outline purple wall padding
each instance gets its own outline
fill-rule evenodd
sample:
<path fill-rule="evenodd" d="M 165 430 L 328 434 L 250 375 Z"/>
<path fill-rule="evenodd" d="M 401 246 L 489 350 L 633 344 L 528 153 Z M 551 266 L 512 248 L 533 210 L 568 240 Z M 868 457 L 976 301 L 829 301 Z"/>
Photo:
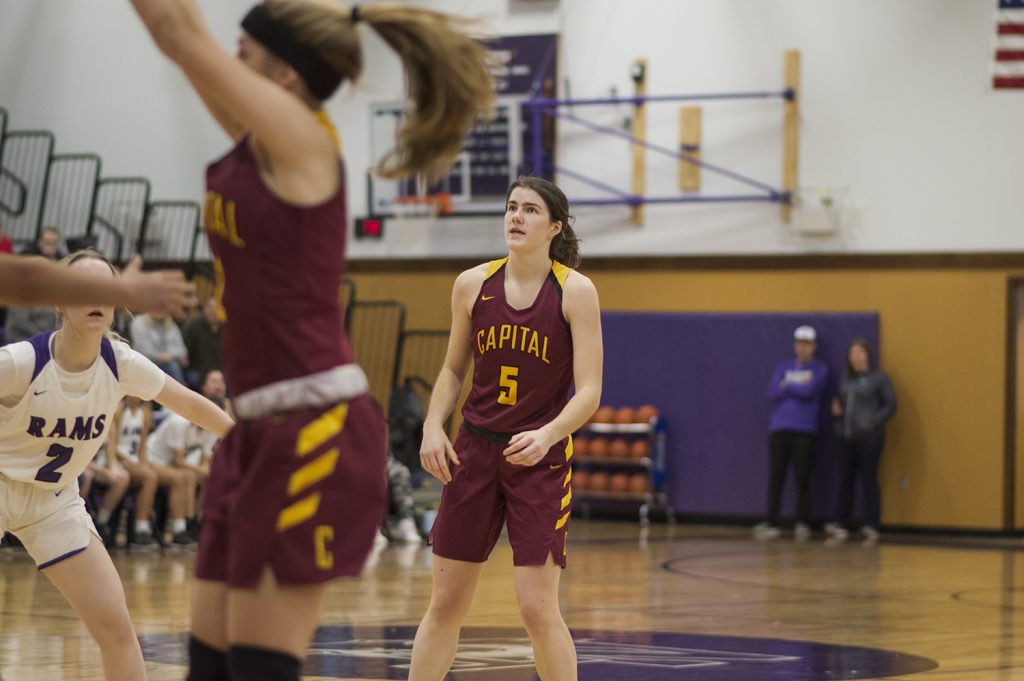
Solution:
<path fill-rule="evenodd" d="M 793 355 L 792 334 L 797 325 L 810 324 L 818 331 L 817 355 L 831 367 L 830 385 L 823 407 L 814 476 L 814 518 L 829 519 L 834 512 L 836 475 L 834 450 L 836 445 L 827 408 L 844 365 L 848 342 L 857 337 L 867 338 L 877 358 L 879 333 L 878 313 L 652 313 L 606 312 L 602 315 L 605 359 L 602 404 L 617 406 L 657 405 L 667 425 L 667 490 L 670 502 L 678 513 L 727 516 L 760 516 L 765 512 L 768 474 L 768 425 L 770 406 L 766 393 L 773 369 L 780 360 Z M 783 516 L 792 516 L 796 508 L 791 471 L 783 502 Z"/>

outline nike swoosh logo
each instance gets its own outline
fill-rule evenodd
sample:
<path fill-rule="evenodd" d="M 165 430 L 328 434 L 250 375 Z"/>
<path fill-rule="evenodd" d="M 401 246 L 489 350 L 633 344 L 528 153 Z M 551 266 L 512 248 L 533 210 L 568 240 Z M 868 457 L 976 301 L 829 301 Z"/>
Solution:
<path fill-rule="evenodd" d="M 482 301 L 487 301 L 492 299 L 496 296 L 488 296 L 484 295 L 480 297 Z"/>
<path fill-rule="evenodd" d="M 42 390 L 44 391 L 33 391 L 33 395 L 35 396 L 39 396 L 49 391 L 45 390 Z"/>
<path fill-rule="evenodd" d="M 554 469 L 561 468 L 561 464 L 556 464 L 558 465 L 549 465 L 549 469 Z"/>
<path fill-rule="evenodd" d="M 60 490 L 60 491 L 55 492 L 55 497 L 59 497 L 60 495 L 64 490 Z"/>

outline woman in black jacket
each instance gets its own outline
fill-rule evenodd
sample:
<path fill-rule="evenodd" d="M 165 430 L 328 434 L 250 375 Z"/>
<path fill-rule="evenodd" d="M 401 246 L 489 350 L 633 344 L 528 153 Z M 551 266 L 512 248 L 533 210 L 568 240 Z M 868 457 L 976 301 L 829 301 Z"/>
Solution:
<path fill-rule="evenodd" d="M 855 479 L 859 471 L 863 488 L 864 520 L 861 530 L 866 539 L 874 541 L 879 537 L 880 507 L 880 494 L 877 471 L 884 445 L 884 426 L 896 411 L 897 401 L 892 384 L 886 373 L 876 368 L 872 369 L 870 348 L 866 340 L 857 338 L 849 345 L 847 369 L 840 382 L 839 393 L 832 403 L 832 413 L 835 418 L 841 445 L 839 456 L 839 489 L 836 518 L 834 522 L 827 523 L 825 529 L 831 537 L 842 539 L 848 535 L 847 527 L 852 510 Z"/>

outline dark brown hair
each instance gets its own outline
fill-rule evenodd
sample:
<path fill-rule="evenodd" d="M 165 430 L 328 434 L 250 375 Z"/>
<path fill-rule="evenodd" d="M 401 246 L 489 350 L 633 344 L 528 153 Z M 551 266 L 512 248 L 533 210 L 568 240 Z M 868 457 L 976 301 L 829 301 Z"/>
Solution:
<path fill-rule="evenodd" d="M 398 130 L 396 147 L 388 152 L 374 170 L 383 178 L 396 179 L 418 174 L 433 182 L 446 174 L 462 149 L 466 136 L 475 122 L 493 111 L 494 87 L 489 68 L 494 60 L 490 53 L 467 32 L 471 22 L 438 12 L 388 3 L 359 5 L 358 22 L 372 27 L 400 57 L 404 67 L 410 103 L 405 121 Z M 264 5 L 271 16 L 289 27 L 296 37 L 346 80 L 357 81 L 363 66 L 362 48 L 350 7 L 318 0 L 264 0 Z"/>
<path fill-rule="evenodd" d="M 548 180 L 531 176 L 520 176 L 510 186 L 506 195 L 506 205 L 513 190 L 518 187 L 535 191 L 543 200 L 549 212 L 551 222 L 561 222 L 561 229 L 551 242 L 549 250 L 549 258 L 574 269 L 580 266 L 582 259 L 579 247 L 581 240 L 575 233 L 572 224 L 574 217 L 570 212 L 569 201 L 559 187 Z"/>
<path fill-rule="evenodd" d="M 849 360 L 849 350 L 855 347 L 859 347 L 863 349 L 867 356 L 868 360 L 868 369 L 871 369 L 872 353 L 868 341 L 862 337 L 858 337 L 851 341 L 847 349 L 847 359 L 846 374 L 848 378 L 855 376 L 857 372 L 853 368 Z"/>

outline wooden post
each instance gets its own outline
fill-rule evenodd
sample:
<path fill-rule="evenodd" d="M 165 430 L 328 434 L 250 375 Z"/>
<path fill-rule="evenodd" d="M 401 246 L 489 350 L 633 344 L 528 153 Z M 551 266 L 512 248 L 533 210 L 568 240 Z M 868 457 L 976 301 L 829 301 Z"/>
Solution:
<path fill-rule="evenodd" d="M 785 60 L 785 88 L 792 91 L 793 96 L 784 103 L 784 124 L 782 189 L 790 194 L 791 200 L 797 190 L 798 182 L 799 105 L 800 53 L 796 50 L 786 51 Z M 792 205 L 788 202 L 781 205 L 781 216 L 784 222 L 790 222 Z"/>
<path fill-rule="evenodd" d="M 681 107 L 680 112 L 680 152 L 698 161 L 701 160 L 701 133 L 702 111 L 701 107 Z M 701 166 L 680 160 L 679 165 L 679 190 L 684 191 L 699 191 L 701 183 Z"/>
<path fill-rule="evenodd" d="M 631 186 L 633 195 L 640 197 L 645 196 L 645 147 L 634 142 L 632 146 L 632 181 Z M 647 96 L 647 60 L 642 58 L 636 60 L 633 66 L 634 94 L 638 97 Z M 638 140 L 646 140 L 646 103 L 640 102 L 635 107 L 631 129 L 632 136 Z M 644 216 L 643 205 L 632 206 L 631 213 L 631 220 L 633 225 L 642 225 Z"/>

